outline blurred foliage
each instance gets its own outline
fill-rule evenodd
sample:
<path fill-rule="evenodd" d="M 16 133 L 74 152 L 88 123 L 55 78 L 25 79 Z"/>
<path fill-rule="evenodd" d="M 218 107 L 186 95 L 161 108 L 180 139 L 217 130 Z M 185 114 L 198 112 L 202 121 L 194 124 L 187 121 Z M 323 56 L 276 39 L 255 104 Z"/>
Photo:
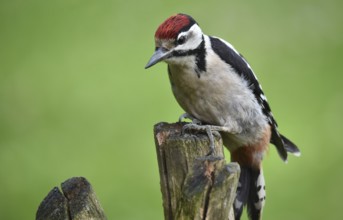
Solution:
<path fill-rule="evenodd" d="M 342 0 L 259 1 L 163 1 L 159 0 L 141 1 L 114 1 L 68 0 L 52 1 L 30 0 L 0 1 L 0 219 L 33 219 L 38 205 L 52 187 L 73 176 L 85 176 L 93 185 L 109 219 L 163 219 L 158 170 L 152 132 L 153 125 L 160 121 L 174 122 L 182 112 L 171 94 L 165 63 L 148 70 L 143 69 L 154 49 L 153 39 L 154 31 L 161 22 L 171 15 L 180 12 L 191 14 L 207 34 L 219 36 L 231 42 L 250 62 L 261 82 L 280 127 L 281 132 L 298 144 L 302 151 L 302 157 L 297 158 L 290 156 L 288 165 L 282 164 L 273 146 L 264 164 L 267 186 L 267 203 L 264 211 L 265 219 L 342 219 L 341 205 L 343 174 L 339 167 L 343 157 L 342 130 L 343 95 L 342 76 L 340 65 L 343 55 Z"/>

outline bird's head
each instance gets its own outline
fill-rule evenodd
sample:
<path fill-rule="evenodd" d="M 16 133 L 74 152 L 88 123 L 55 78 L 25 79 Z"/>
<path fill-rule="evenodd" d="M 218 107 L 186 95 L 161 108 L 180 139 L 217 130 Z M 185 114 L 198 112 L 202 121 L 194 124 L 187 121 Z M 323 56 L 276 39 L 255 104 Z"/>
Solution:
<path fill-rule="evenodd" d="M 203 40 L 203 34 L 200 28 L 194 19 L 188 15 L 182 14 L 177 14 L 170 17 L 166 20 L 160 25 L 155 33 L 155 51 L 147 64 L 145 68 L 148 68 L 152 66 L 161 61 L 164 61 L 171 64 L 180 64 L 185 61 L 184 57 L 194 55 L 192 51 L 194 52 L 199 46 Z"/>

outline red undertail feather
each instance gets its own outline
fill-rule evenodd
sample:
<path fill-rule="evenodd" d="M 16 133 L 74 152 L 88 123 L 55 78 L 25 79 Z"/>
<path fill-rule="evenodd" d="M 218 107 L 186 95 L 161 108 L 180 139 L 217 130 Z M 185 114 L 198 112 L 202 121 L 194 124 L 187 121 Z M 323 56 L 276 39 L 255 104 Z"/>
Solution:
<path fill-rule="evenodd" d="M 271 135 L 270 128 L 268 127 L 263 137 L 257 142 L 250 146 L 243 146 L 231 152 L 231 160 L 239 163 L 241 168 L 241 172 L 235 200 L 234 205 L 234 212 L 236 220 L 240 220 L 244 208 L 246 205 L 249 220 L 261 220 L 262 216 L 263 207 L 265 202 L 266 195 L 265 188 L 265 183 L 261 165 L 264 154 L 268 151 L 268 146 Z"/>
<path fill-rule="evenodd" d="M 241 167 L 243 166 L 250 167 L 255 169 L 259 169 L 263 158 L 268 149 L 271 136 L 271 130 L 268 126 L 265 130 L 263 137 L 258 141 L 255 143 L 251 145 L 245 146 L 240 147 L 235 150 L 231 152 L 231 161 L 239 163 Z"/>

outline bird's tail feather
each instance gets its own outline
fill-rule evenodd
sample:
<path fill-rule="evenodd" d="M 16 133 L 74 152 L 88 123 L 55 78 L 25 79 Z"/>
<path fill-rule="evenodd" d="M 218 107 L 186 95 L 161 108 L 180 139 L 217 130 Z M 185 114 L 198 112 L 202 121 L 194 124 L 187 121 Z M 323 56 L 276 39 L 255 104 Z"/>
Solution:
<path fill-rule="evenodd" d="M 301 153 L 298 147 L 292 142 L 284 136 L 280 134 L 281 137 L 284 144 L 284 148 L 285 148 L 287 152 L 294 154 L 296 156 L 300 156 L 301 154 Z"/>
<path fill-rule="evenodd" d="M 261 220 L 262 212 L 265 200 L 265 183 L 263 174 L 262 169 L 258 169 L 247 167 L 241 167 L 241 171 L 238 189 L 237 190 L 237 194 L 234 205 L 235 220 L 239 220 L 241 216 L 244 206 L 247 206 L 247 212 L 250 220 Z"/>
<path fill-rule="evenodd" d="M 287 138 L 279 133 L 276 128 L 272 128 L 272 134 L 270 142 L 275 145 L 279 154 L 283 161 L 287 162 L 287 152 L 294 154 L 296 156 L 300 156 L 301 154 L 301 153 L 298 147 L 292 142 Z"/>

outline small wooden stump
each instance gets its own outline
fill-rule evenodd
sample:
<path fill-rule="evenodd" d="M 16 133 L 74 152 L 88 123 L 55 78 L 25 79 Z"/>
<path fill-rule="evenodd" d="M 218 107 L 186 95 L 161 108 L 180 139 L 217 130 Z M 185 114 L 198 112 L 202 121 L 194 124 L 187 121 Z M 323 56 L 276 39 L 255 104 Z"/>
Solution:
<path fill-rule="evenodd" d="M 89 182 L 83 177 L 74 177 L 67 180 L 61 184 L 62 192 L 57 188 L 59 187 L 54 187 L 44 199 L 41 203 L 37 211 L 36 216 L 36 220 L 84 220 L 88 219 L 97 220 L 106 220 L 104 212 Z"/>
<path fill-rule="evenodd" d="M 234 220 L 232 205 L 234 201 L 237 186 L 240 172 L 239 164 L 235 163 L 226 164 L 223 151 L 222 142 L 221 137 L 216 137 L 215 142 L 215 151 L 213 156 L 206 156 L 210 151 L 209 140 L 206 134 L 195 134 L 187 131 L 186 134 L 181 135 L 181 129 L 185 123 L 177 123 L 173 124 L 163 123 L 159 123 L 154 126 L 154 131 L 158 163 L 159 167 L 161 189 L 163 200 L 164 216 L 166 220 L 176 220 L 180 219 L 185 220 L 228 220 Z"/>

